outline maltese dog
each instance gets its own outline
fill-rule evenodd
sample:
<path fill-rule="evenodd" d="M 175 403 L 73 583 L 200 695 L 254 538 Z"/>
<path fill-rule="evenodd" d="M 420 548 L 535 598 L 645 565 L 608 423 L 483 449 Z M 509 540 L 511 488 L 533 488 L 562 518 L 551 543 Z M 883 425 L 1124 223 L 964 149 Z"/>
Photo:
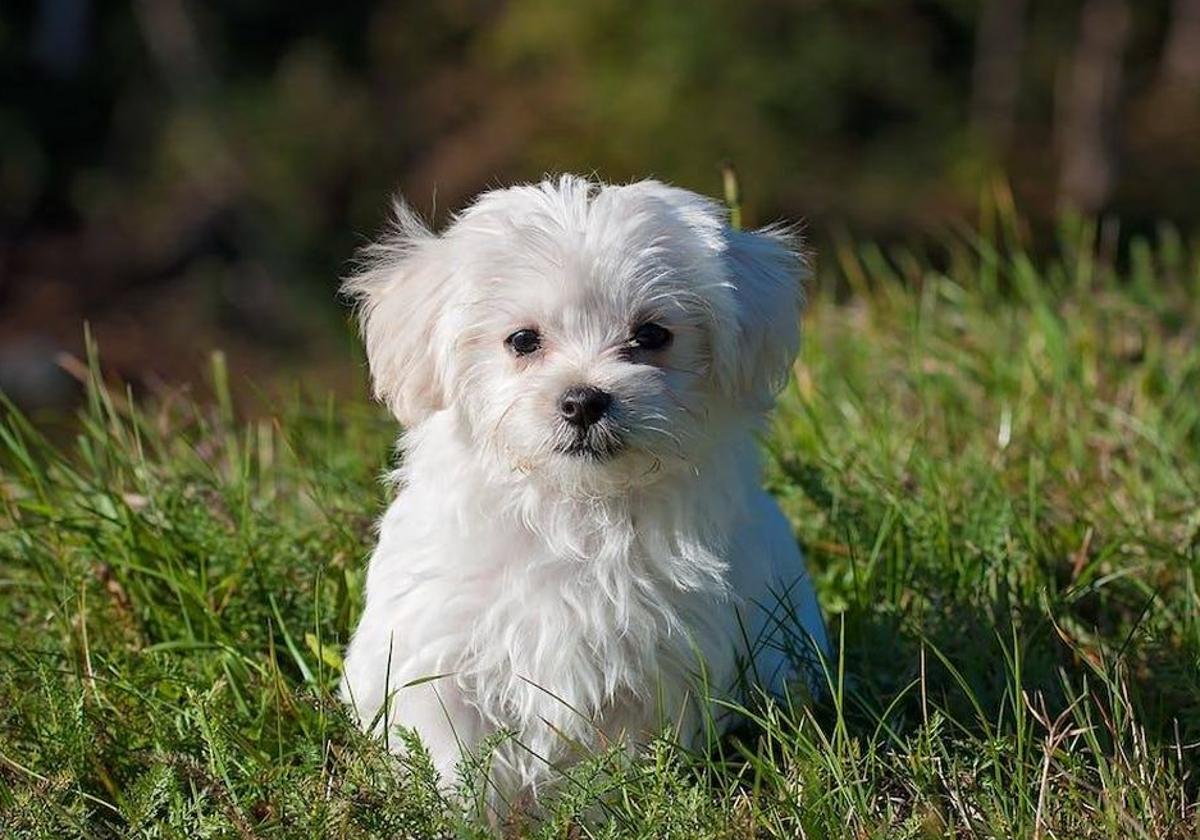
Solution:
<path fill-rule="evenodd" d="M 392 477 L 398 491 L 381 521 L 367 576 L 365 609 L 346 654 L 341 694 L 365 729 L 391 734 L 389 743 L 406 750 L 396 728 L 416 731 L 446 785 L 487 746 L 487 784 L 501 798 L 534 796 L 563 766 L 594 748 L 642 743 L 671 727 L 685 745 L 726 722 L 717 710 L 757 689 L 779 694 L 796 677 L 815 687 L 814 665 L 828 649 L 821 613 L 790 526 L 761 485 L 756 436 L 797 351 L 804 261 L 795 239 L 782 230 L 735 231 L 720 204 L 653 180 L 616 187 L 566 175 L 553 181 L 486 192 L 437 235 L 400 203 L 390 233 L 369 249 L 345 288 L 357 301 L 374 390 L 403 426 L 403 464 Z"/>

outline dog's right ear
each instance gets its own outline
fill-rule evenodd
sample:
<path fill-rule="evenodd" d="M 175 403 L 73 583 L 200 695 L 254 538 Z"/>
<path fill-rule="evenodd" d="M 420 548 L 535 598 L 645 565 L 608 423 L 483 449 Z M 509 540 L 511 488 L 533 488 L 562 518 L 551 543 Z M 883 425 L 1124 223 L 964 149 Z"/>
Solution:
<path fill-rule="evenodd" d="M 388 406 L 403 425 L 412 427 L 446 404 L 446 367 L 449 361 L 448 345 L 442 338 L 441 322 L 447 309 L 450 285 L 447 265 L 435 254 L 440 240 L 401 199 L 395 200 L 390 225 L 380 240 L 362 249 L 356 270 L 344 281 L 343 292 L 356 302 L 358 318 L 366 349 L 375 397 Z"/>

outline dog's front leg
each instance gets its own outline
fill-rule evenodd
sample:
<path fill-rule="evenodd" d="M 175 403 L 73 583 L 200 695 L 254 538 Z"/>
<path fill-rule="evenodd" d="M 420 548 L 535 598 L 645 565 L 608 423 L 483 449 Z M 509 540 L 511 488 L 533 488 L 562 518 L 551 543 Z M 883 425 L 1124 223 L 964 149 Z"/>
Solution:
<path fill-rule="evenodd" d="M 400 727 L 415 731 L 429 755 L 443 787 L 452 787 L 456 781 L 459 762 L 464 759 L 472 760 L 482 737 L 482 725 L 479 715 L 465 700 L 460 689 L 448 677 L 398 689 L 391 695 L 387 716 L 389 729 Z M 389 748 L 402 755 L 406 748 L 403 739 L 389 737 Z"/>

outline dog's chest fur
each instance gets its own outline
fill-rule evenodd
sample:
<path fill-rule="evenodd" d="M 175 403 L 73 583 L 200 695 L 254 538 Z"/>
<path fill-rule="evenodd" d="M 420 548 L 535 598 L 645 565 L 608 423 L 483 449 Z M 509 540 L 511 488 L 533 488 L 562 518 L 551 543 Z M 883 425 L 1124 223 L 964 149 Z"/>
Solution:
<path fill-rule="evenodd" d="M 713 507 L 710 492 L 598 501 L 565 499 L 522 485 L 515 490 L 481 481 L 477 456 L 466 451 L 461 459 L 444 457 L 452 448 L 445 439 L 437 440 L 438 463 L 427 461 L 419 441 L 411 449 L 403 488 L 381 524 L 380 545 L 370 571 L 368 611 L 383 607 L 404 617 L 394 642 L 395 684 L 434 674 L 447 674 L 487 731 L 513 729 L 530 749 L 551 757 L 566 744 L 561 734 L 592 746 L 630 730 L 637 737 L 684 712 L 687 688 L 698 676 L 697 651 L 708 651 L 707 668 L 720 672 L 732 671 L 732 662 L 712 661 L 712 653 L 726 648 L 714 640 L 731 636 L 723 539 L 734 504 L 728 499 Z"/>

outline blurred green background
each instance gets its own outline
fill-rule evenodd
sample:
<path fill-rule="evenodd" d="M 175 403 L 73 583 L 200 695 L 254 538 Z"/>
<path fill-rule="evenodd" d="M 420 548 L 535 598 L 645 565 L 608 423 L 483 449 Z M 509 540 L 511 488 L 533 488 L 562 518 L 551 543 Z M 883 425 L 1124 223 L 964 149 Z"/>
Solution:
<path fill-rule="evenodd" d="M 212 347 L 224 348 L 234 383 L 300 381 L 313 389 L 361 390 L 360 362 L 335 289 L 349 257 L 382 223 L 388 197 L 397 190 L 437 222 L 485 188 L 567 169 L 618 181 L 652 175 L 718 195 L 722 160 L 737 163 L 751 223 L 804 218 L 819 254 L 843 236 L 921 243 L 975 217 L 982 193 L 1008 183 L 1036 243 L 1064 209 L 1115 219 L 1113 242 L 1167 220 L 1191 233 L 1200 218 L 1200 0 L 1029 2 L 1022 0 L 799 0 L 792 2 L 669 2 L 665 0 L 357 2 L 12 0 L 0 13 L 0 386 L 33 411 L 56 412 L 73 401 L 85 319 L 92 324 L 108 371 L 143 391 L 169 394 L 183 383 L 202 383 Z"/>

